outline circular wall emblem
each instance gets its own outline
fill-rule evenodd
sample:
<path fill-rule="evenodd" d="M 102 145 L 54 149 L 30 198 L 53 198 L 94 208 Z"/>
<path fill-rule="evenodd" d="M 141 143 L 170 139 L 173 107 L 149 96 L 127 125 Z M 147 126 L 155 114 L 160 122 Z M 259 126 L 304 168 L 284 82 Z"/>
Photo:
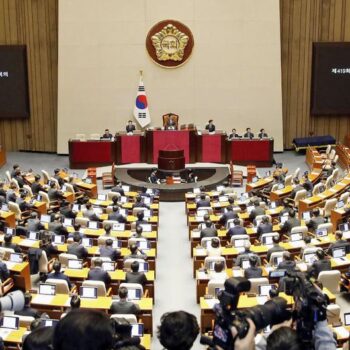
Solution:
<path fill-rule="evenodd" d="M 146 47 L 149 54 L 154 62 L 166 68 L 175 68 L 185 63 L 190 56 L 194 45 L 194 41 L 192 33 L 188 27 L 180 22 L 173 20 L 166 20 L 158 23 L 152 27 L 148 33 L 146 40 Z"/>

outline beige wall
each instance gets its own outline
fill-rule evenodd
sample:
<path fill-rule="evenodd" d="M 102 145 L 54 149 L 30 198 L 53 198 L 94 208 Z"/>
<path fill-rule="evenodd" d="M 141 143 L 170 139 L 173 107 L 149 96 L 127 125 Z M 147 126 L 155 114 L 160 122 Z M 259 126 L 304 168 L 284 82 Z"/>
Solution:
<path fill-rule="evenodd" d="M 241 132 L 248 125 L 255 131 L 263 126 L 275 139 L 275 151 L 281 151 L 283 147 L 281 81 L 279 0 L 180 0 L 176 1 L 162 0 L 59 0 L 58 146 L 58 153 L 68 153 L 67 141 L 77 133 L 88 133 L 102 132 L 106 126 L 113 131 L 122 129 L 132 114 L 138 83 L 140 69 L 144 70 L 144 79 L 153 126 L 161 125 L 161 115 L 170 111 L 179 114 L 181 123 L 193 122 L 201 128 L 209 118 L 213 118 L 218 129 L 230 130 L 234 126 Z M 148 31 L 155 23 L 168 18 L 181 21 L 192 30 L 195 42 L 192 56 L 184 66 L 170 70 L 159 67 L 149 58 L 145 48 L 145 39 Z"/>

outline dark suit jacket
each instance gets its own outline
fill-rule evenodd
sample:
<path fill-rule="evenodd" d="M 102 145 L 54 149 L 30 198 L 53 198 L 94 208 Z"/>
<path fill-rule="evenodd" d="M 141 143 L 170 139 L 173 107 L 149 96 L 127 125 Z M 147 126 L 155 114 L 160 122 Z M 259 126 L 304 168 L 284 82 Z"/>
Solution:
<path fill-rule="evenodd" d="M 30 268 L 30 272 L 33 276 L 33 274 L 37 274 L 39 271 L 39 261 L 42 254 L 42 250 L 39 248 L 29 248 L 28 252 L 28 256 Z"/>
<path fill-rule="evenodd" d="M 330 245 L 327 253 L 329 254 L 327 255 L 332 255 L 333 253 L 333 249 L 339 248 L 341 247 L 345 247 L 345 251 L 347 255 L 350 251 L 350 244 L 345 240 L 342 239 L 335 242 Z"/>
<path fill-rule="evenodd" d="M 37 231 L 41 230 L 45 228 L 41 223 L 39 219 L 29 219 L 27 222 L 27 227 L 28 231 L 39 232 Z"/>
<path fill-rule="evenodd" d="M 82 245 L 76 242 L 73 242 L 68 246 L 67 251 L 68 254 L 73 254 L 77 256 L 79 260 L 80 259 L 83 259 L 87 257 L 88 255 L 88 253 L 85 247 Z"/>
<path fill-rule="evenodd" d="M 288 271 L 292 271 L 296 268 L 296 264 L 295 261 L 283 261 L 278 265 L 277 269 L 283 269 Z"/>
<path fill-rule="evenodd" d="M 201 239 L 205 237 L 217 237 L 218 234 L 216 228 L 214 227 L 207 227 L 203 229 L 202 228 L 200 235 L 200 237 Z"/>
<path fill-rule="evenodd" d="M 243 235 L 247 234 L 247 232 L 245 228 L 240 225 L 232 227 L 228 230 L 227 234 L 230 238 L 231 237 L 235 235 Z"/>
<path fill-rule="evenodd" d="M 228 211 L 222 215 L 219 221 L 221 225 L 226 225 L 227 221 L 233 219 L 238 218 L 238 215 L 234 212 L 231 210 Z"/>
<path fill-rule="evenodd" d="M 120 223 L 125 223 L 126 221 L 126 219 L 122 214 L 118 213 L 112 213 L 108 215 L 108 220 L 117 221 Z"/>
<path fill-rule="evenodd" d="M 44 191 L 44 187 L 39 183 L 35 182 L 31 185 L 31 189 L 34 196 L 35 195 L 39 193 L 39 191 Z"/>
<path fill-rule="evenodd" d="M 112 248 L 112 247 L 101 246 L 100 249 L 100 256 L 103 257 L 109 257 L 112 261 L 116 261 L 118 258 L 120 254 L 117 250 Z"/>
<path fill-rule="evenodd" d="M 257 228 L 257 233 L 259 237 L 260 235 L 260 239 L 263 233 L 269 233 L 273 232 L 273 227 L 271 223 L 264 223 L 260 224 Z"/>
<path fill-rule="evenodd" d="M 139 313 L 140 309 L 138 305 L 133 303 L 134 302 L 123 300 L 121 300 L 117 302 L 113 302 L 110 308 L 111 315 L 112 314 L 132 314 L 136 315 Z"/>
<path fill-rule="evenodd" d="M 146 275 L 142 272 L 127 272 L 126 275 L 125 281 L 128 283 L 138 283 L 142 285 L 143 287 L 147 282 L 147 280 Z"/>
<path fill-rule="evenodd" d="M 280 244 L 277 244 L 275 245 L 268 250 L 267 255 L 267 260 L 269 263 L 271 255 L 271 254 L 275 252 L 279 252 L 284 251 L 286 250 L 282 247 L 278 245 Z"/>
<path fill-rule="evenodd" d="M 134 124 L 129 125 L 128 123 L 126 126 L 126 132 L 129 132 L 127 133 L 135 131 L 135 129 L 136 129 Z"/>
<path fill-rule="evenodd" d="M 244 134 L 244 138 L 254 138 L 254 133 L 250 132 L 247 132 Z"/>
<path fill-rule="evenodd" d="M 21 311 L 17 311 L 16 310 L 15 315 L 26 316 L 34 317 L 35 319 L 40 318 L 41 315 L 40 315 L 39 311 L 35 309 L 30 307 L 31 306 L 24 306 L 24 307 Z"/>
<path fill-rule="evenodd" d="M 321 216 L 318 216 L 313 218 L 309 221 L 308 226 L 310 229 L 315 230 L 318 228 L 318 225 L 325 223 L 325 218 Z"/>
<path fill-rule="evenodd" d="M 88 278 L 86 279 L 90 280 L 101 281 L 105 283 L 105 285 L 109 285 L 111 281 L 111 278 L 109 274 L 101 268 L 95 267 L 96 268 L 91 268 L 88 274 Z"/>
<path fill-rule="evenodd" d="M 245 269 L 244 273 L 244 277 L 248 279 L 251 278 L 260 278 L 262 275 L 262 269 L 259 267 L 252 267 Z"/>
<path fill-rule="evenodd" d="M 0 262 L 0 279 L 2 282 L 6 280 L 10 275 L 10 273 L 5 263 L 4 262 Z"/>
<path fill-rule="evenodd" d="M 73 210 L 68 207 L 65 207 L 61 209 L 60 212 L 65 218 L 74 219 L 75 219 L 77 215 Z"/>
<path fill-rule="evenodd" d="M 63 273 L 59 272 L 59 273 L 54 272 L 47 274 L 47 279 L 54 279 L 65 280 L 67 283 L 70 290 L 72 287 L 72 285 L 68 276 L 67 276 Z"/>
<path fill-rule="evenodd" d="M 260 215 L 264 215 L 265 214 L 265 210 L 263 208 L 259 207 L 256 207 L 250 212 L 249 217 L 250 220 L 254 220 L 256 217 L 256 216 Z"/>
<path fill-rule="evenodd" d="M 289 218 L 283 225 L 281 229 L 281 232 L 286 233 L 290 233 L 290 232 L 293 227 L 300 226 L 301 224 L 300 220 L 296 218 Z"/>
<path fill-rule="evenodd" d="M 197 202 L 196 207 L 197 209 L 201 207 L 210 207 L 210 201 L 205 200 L 201 200 L 201 199 Z"/>
<path fill-rule="evenodd" d="M 50 201 L 54 201 L 59 200 L 64 198 L 64 197 L 58 190 L 54 189 L 52 189 L 52 188 L 48 190 L 48 196 Z"/>
<path fill-rule="evenodd" d="M 210 132 L 214 132 L 216 128 L 214 124 L 207 124 L 205 128 L 207 130 Z"/>
<path fill-rule="evenodd" d="M 48 230 L 54 233 L 55 234 L 59 235 L 63 235 L 68 236 L 68 232 L 66 228 L 64 227 L 62 223 L 54 222 L 52 222 L 48 224 Z"/>
<path fill-rule="evenodd" d="M 259 138 L 267 138 L 268 136 L 268 134 L 266 133 L 261 133 L 261 131 L 258 135 Z"/>
<path fill-rule="evenodd" d="M 125 196 L 124 189 L 122 187 L 118 186 L 115 186 L 111 188 L 111 191 L 114 192 L 120 193 L 121 196 Z"/>
<path fill-rule="evenodd" d="M 314 277 L 317 279 L 320 272 L 323 271 L 330 271 L 331 269 L 331 264 L 330 260 L 324 259 L 320 260 L 318 260 L 313 263 L 309 268 L 308 270 L 308 274 L 310 277 Z"/>

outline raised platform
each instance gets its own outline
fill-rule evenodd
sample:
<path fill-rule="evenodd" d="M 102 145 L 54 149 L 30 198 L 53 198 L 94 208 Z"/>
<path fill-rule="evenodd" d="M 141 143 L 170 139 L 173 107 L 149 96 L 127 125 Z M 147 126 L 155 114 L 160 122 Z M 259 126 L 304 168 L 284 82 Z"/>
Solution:
<path fill-rule="evenodd" d="M 143 187 L 152 188 L 157 188 L 160 192 L 160 201 L 183 201 L 185 197 L 185 193 L 193 190 L 193 188 L 198 188 L 203 186 L 207 189 L 213 189 L 227 179 L 229 174 L 229 170 L 227 166 L 221 167 L 191 167 L 198 179 L 197 183 L 166 184 L 151 184 L 146 181 L 151 172 L 151 168 L 135 168 L 127 167 L 123 168 L 117 167 L 116 175 L 119 180 L 137 190 L 139 190 Z"/>

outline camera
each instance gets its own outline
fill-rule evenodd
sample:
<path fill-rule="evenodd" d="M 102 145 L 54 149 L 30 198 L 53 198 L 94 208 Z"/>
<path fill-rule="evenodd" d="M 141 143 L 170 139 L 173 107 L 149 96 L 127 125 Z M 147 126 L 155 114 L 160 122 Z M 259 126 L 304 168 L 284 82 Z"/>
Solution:
<path fill-rule="evenodd" d="M 328 297 L 314 284 L 311 281 L 307 280 L 303 274 L 299 272 L 287 272 L 284 282 L 285 284 L 285 291 L 287 295 L 293 296 L 294 302 L 293 318 L 296 322 L 296 328 L 299 339 L 303 345 L 303 349 L 313 349 L 313 333 L 314 327 L 317 322 L 325 320 L 327 316 L 327 306 L 329 303 Z"/>
<path fill-rule="evenodd" d="M 250 281 L 242 277 L 236 277 L 225 280 L 224 289 L 218 293 L 219 303 L 214 306 L 214 311 L 216 315 L 213 334 L 213 341 L 209 343 L 206 338 L 202 337 L 201 342 L 207 345 L 219 346 L 223 349 L 232 349 L 235 339 L 232 338 L 231 328 L 235 327 L 237 331 L 237 337 L 244 338 L 249 330 L 249 324 L 246 318 L 250 318 L 254 323 L 258 331 L 268 326 L 280 323 L 291 318 L 291 312 L 287 310 L 287 303 L 285 299 L 278 297 L 268 301 L 263 305 L 258 305 L 254 307 L 243 310 L 237 310 L 240 292 L 249 292 L 251 285 Z"/>

